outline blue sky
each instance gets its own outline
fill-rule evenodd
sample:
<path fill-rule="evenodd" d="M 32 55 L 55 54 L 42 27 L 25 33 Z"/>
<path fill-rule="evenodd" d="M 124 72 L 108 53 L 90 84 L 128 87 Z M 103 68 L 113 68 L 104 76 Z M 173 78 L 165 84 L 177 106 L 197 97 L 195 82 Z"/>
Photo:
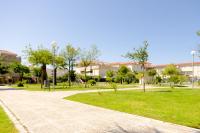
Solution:
<path fill-rule="evenodd" d="M 52 40 L 56 40 L 60 48 L 64 47 L 64 45 L 70 42 L 76 47 L 84 48 L 88 48 L 95 43 L 101 52 L 100 60 L 105 61 L 129 61 L 122 57 L 126 52 L 138 47 L 142 44 L 144 40 L 148 40 L 149 43 L 150 61 L 155 64 L 180 62 L 187 62 L 191 60 L 190 50 L 197 48 L 197 45 L 200 44 L 200 38 L 195 34 L 200 28 L 200 0 L 31 0 L 11 0 L 0 0 L 0 39 L 1 37 L 0 49 L 7 49 L 22 55 L 22 51 L 26 45 L 30 44 L 35 47 L 41 44 L 50 49 Z M 196 62 L 200 59 L 196 58 Z"/>

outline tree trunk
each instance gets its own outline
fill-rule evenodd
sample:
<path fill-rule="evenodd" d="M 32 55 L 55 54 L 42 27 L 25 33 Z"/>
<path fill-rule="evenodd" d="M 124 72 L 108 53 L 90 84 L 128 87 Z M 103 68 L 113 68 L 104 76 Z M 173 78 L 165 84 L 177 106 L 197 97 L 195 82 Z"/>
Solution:
<path fill-rule="evenodd" d="M 36 77 L 36 85 L 38 82 L 38 77 Z"/>
<path fill-rule="evenodd" d="M 86 76 L 87 78 L 86 71 L 86 66 L 84 70 L 85 78 L 85 88 L 87 87 L 87 83 Z"/>
<path fill-rule="evenodd" d="M 43 64 L 41 67 L 42 71 L 41 78 L 41 88 L 43 88 L 44 81 L 47 80 L 47 75 L 46 68 L 46 64 Z"/>
<path fill-rule="evenodd" d="M 143 91 L 145 92 L 146 91 L 145 88 L 145 66 L 143 64 Z"/>
<path fill-rule="evenodd" d="M 20 76 L 20 80 L 22 83 L 23 79 L 23 73 L 19 74 Z"/>
<path fill-rule="evenodd" d="M 55 67 L 54 70 L 54 74 L 53 77 L 54 75 L 53 81 L 54 79 L 54 85 L 57 85 L 57 67 Z"/>

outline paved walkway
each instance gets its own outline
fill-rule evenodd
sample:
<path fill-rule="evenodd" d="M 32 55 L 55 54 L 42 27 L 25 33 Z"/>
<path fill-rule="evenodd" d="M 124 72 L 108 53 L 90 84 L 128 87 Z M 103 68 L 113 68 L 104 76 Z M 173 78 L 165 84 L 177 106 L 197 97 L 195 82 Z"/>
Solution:
<path fill-rule="evenodd" d="M 200 130 L 168 123 L 163 122 L 155 120 L 134 115 L 132 115 L 116 111 L 105 109 L 76 102 L 65 100 L 62 98 L 78 93 L 90 92 L 88 91 L 82 91 L 48 92 L 34 92 L 22 90 L 5 90 L 5 87 L 2 91 L 0 88 L 0 102 L 14 122 L 17 126 L 21 132 L 32 133 L 108 133 L 171 133 L 200 133 Z"/>

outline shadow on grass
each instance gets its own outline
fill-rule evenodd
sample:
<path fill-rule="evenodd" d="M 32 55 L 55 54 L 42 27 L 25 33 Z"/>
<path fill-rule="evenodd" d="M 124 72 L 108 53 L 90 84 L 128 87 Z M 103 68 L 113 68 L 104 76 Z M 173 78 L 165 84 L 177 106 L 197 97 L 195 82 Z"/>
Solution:
<path fill-rule="evenodd" d="M 155 92 L 164 92 L 162 93 L 170 92 L 174 92 L 171 90 L 160 90 L 156 91 L 152 91 Z"/>

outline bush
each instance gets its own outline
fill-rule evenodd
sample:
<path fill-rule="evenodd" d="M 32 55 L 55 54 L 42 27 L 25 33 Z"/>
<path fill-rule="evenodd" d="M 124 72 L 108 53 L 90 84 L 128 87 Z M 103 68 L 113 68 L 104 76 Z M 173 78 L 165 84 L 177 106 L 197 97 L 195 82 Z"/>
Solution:
<path fill-rule="evenodd" d="M 92 86 L 96 85 L 96 81 L 91 79 L 87 81 L 89 82 L 88 83 Z"/>
<path fill-rule="evenodd" d="M 116 83 L 121 83 L 122 79 L 122 77 L 117 75 L 114 80 Z"/>
<path fill-rule="evenodd" d="M 100 82 L 101 78 L 101 76 L 93 76 L 93 78 L 96 82 Z"/>
<path fill-rule="evenodd" d="M 20 82 L 16 85 L 19 87 L 24 87 L 24 83 Z"/>

